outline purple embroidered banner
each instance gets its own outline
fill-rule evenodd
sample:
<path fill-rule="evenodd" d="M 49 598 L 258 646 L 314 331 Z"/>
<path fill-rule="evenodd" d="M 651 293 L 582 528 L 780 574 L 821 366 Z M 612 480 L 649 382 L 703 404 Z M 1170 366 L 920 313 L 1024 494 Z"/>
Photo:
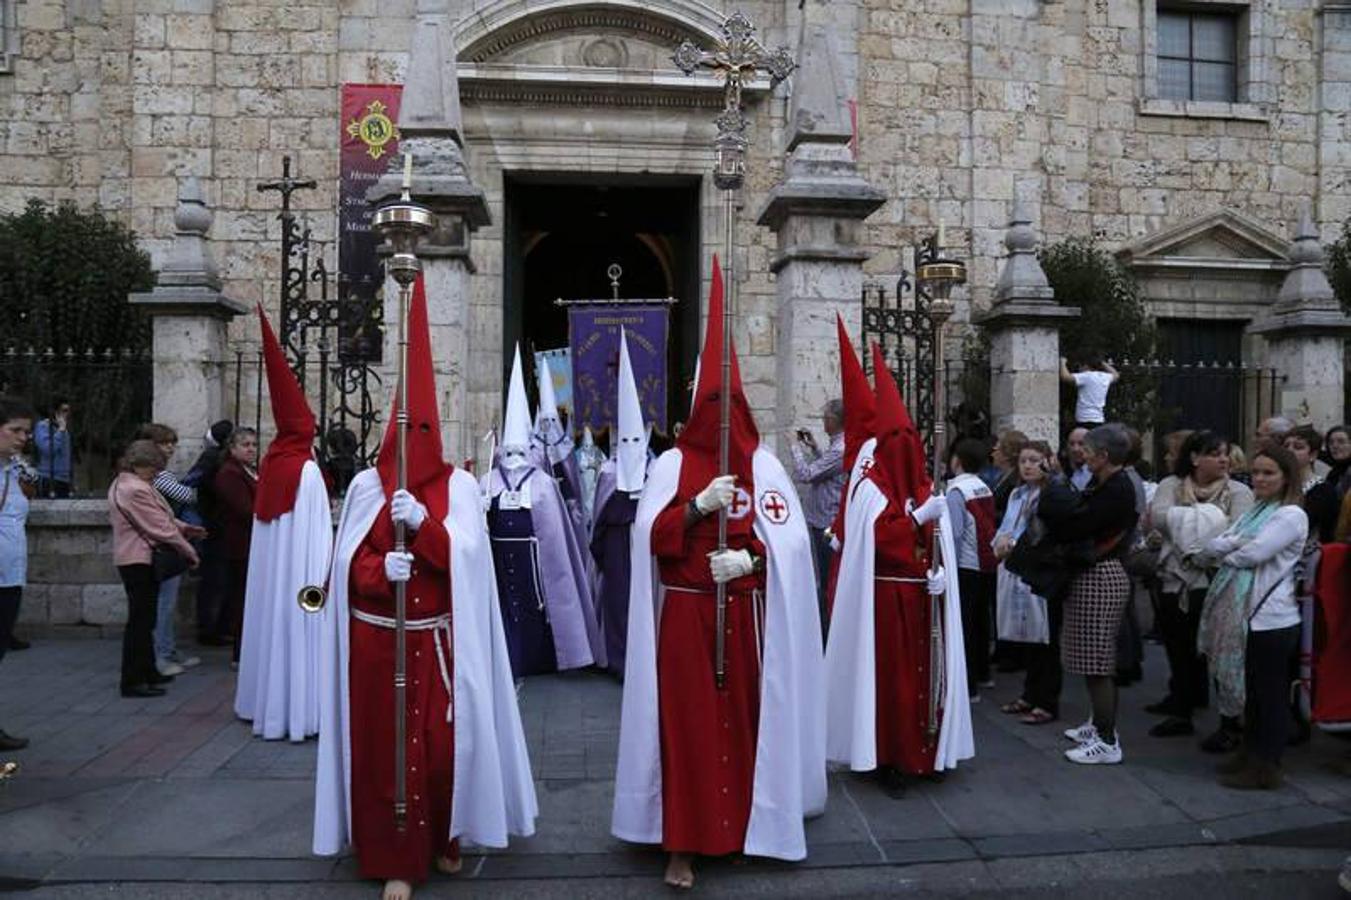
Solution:
<path fill-rule="evenodd" d="M 621 305 L 575 306 L 569 309 L 569 329 L 573 380 L 572 389 L 575 415 L 573 429 L 578 432 L 586 425 L 596 432 L 614 425 L 616 416 L 620 326 L 627 333 L 628 349 L 645 421 L 664 433 L 666 429 L 666 357 L 669 309 L 665 306 Z"/>

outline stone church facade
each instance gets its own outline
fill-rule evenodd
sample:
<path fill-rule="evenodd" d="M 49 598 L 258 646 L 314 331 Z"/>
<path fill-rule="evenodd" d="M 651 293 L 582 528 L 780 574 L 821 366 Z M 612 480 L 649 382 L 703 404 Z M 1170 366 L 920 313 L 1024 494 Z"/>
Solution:
<path fill-rule="evenodd" d="M 679 197 L 674 223 L 629 228 L 651 252 L 655 283 L 683 303 L 680 376 L 688 376 L 711 256 L 723 246 L 722 201 L 709 176 L 720 87 L 713 75 L 685 76 L 670 63 L 671 48 L 686 38 L 711 47 L 728 12 L 746 12 L 768 46 L 788 45 L 803 65 L 785 86 L 748 85 L 752 148 L 737 217 L 738 344 L 748 391 L 766 433 L 812 424 L 823 400 L 835 393 L 833 314 L 840 307 L 856 326 L 863 280 L 892 279 L 908 263 L 904 252 L 943 222 L 949 251 L 969 261 L 969 285 L 958 294 L 957 321 L 977 319 L 1021 296 L 998 287 L 1015 204 L 1042 240 L 1094 235 L 1137 270 L 1154 313 L 1183 333 L 1234 329 L 1245 359 L 1287 367 L 1286 401 L 1324 426 L 1341 416 L 1340 320 L 1317 295 L 1315 315 L 1281 299 L 1293 271 L 1313 265 L 1290 246 L 1307 214 L 1306 242 L 1331 239 L 1351 212 L 1351 5 L 1317 0 L 737 0 L 0 0 L 0 210 L 18 210 L 30 197 L 100 204 L 133 226 L 160 265 L 170 258 L 183 180 L 196 178 L 214 219 L 209 234 L 224 296 L 276 310 L 279 273 L 276 200 L 255 186 L 279 174 L 285 153 L 318 188 L 295 197 L 317 239 L 333 244 L 338 167 L 339 85 L 405 81 L 416 29 L 431 28 L 459 59 L 434 65 L 441 90 L 458 93 L 466 177 L 482 193 L 489 222 L 473 231 L 462 267 L 443 279 L 432 322 L 451 351 L 440 364 L 449 452 L 466 458 L 499 415 L 505 346 L 534 327 L 528 282 L 558 276 L 575 244 L 558 244 L 552 263 L 531 263 L 525 247 L 544 247 L 570 230 L 558 207 L 608 193 L 638 199 L 624 215 L 645 216 L 643 197 Z M 990 320 L 1029 333 L 995 346 L 995 365 L 1054 395 L 1052 329 L 1034 312 Z M 996 387 L 996 419 L 1053 432 L 1054 418 L 1019 419 Z M 227 325 L 230 346 L 254 343 L 257 325 L 245 315 Z M 182 412 L 184 434 L 197 434 L 220 408 Z M 230 390 L 219 385 L 206 401 L 219 407 Z"/>

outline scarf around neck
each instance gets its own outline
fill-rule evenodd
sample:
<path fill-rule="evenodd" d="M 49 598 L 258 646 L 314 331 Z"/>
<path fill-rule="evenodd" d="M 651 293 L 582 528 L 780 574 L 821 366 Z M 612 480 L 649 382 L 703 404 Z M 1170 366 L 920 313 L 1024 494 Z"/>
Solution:
<path fill-rule="evenodd" d="M 1209 503 L 1218 507 L 1228 516 L 1232 514 L 1232 498 L 1231 483 L 1228 477 L 1219 478 L 1207 486 L 1201 485 L 1190 475 L 1183 479 L 1179 486 L 1176 498 L 1176 505 L 1191 506 L 1201 503 Z"/>
<path fill-rule="evenodd" d="M 1256 569 L 1222 565 L 1211 582 L 1204 601 L 1198 637 L 1198 651 L 1209 659 L 1211 671 L 1216 683 L 1219 710 L 1222 715 L 1236 716 L 1242 713 L 1245 702 L 1245 664 L 1251 599 Z M 1255 505 L 1236 521 L 1226 533 L 1251 540 L 1258 534 L 1280 507 L 1278 502 L 1264 501 Z"/>

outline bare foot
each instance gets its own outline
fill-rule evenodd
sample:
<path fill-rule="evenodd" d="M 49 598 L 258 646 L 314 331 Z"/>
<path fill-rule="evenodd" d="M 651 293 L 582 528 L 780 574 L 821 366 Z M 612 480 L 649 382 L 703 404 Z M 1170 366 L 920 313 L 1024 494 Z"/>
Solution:
<path fill-rule="evenodd" d="M 398 880 L 390 880 L 385 883 L 382 893 L 382 900 L 411 900 L 412 894 L 412 886 L 409 882 Z"/>
<path fill-rule="evenodd" d="M 438 871 L 444 874 L 451 875 L 457 875 L 462 869 L 463 863 L 462 858 L 451 859 L 450 857 L 438 856 L 435 860 L 435 866 Z"/>
<path fill-rule="evenodd" d="M 692 854 L 686 853 L 671 853 L 664 879 L 667 885 L 678 889 L 685 890 L 692 889 L 694 882 L 694 876 L 692 868 Z"/>

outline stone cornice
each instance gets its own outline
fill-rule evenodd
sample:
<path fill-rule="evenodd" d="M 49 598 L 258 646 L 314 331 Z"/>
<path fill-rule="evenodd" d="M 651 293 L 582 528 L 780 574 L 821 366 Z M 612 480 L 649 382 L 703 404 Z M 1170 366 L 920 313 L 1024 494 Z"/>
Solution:
<path fill-rule="evenodd" d="M 1081 317 L 1081 308 L 1061 306 L 1048 298 L 1054 294 L 1048 287 L 1046 296 L 1034 298 L 1016 298 L 997 303 L 990 309 L 973 317 L 973 322 L 981 327 L 999 330 L 1014 326 L 1057 328 L 1066 321 Z"/>
<path fill-rule="evenodd" d="M 715 76 L 705 74 L 688 77 L 677 71 L 652 71 L 610 68 L 530 65 L 485 65 L 462 63 L 457 68 L 463 102 L 595 106 L 720 109 L 723 103 L 723 86 Z M 768 94 L 769 80 L 762 78 L 749 83 L 743 90 L 748 99 Z"/>
<path fill-rule="evenodd" d="M 1351 335 L 1351 319 L 1338 309 L 1298 309 L 1272 314 L 1250 325 L 1247 329 L 1248 333 L 1259 334 L 1269 339 L 1277 339 L 1297 337 L 1318 337 L 1342 340 Z"/>
<path fill-rule="evenodd" d="M 791 178 L 773 187 L 757 219 L 757 223 L 777 231 L 788 217 L 795 216 L 816 216 L 862 220 L 868 217 L 886 202 L 886 195 L 859 177 L 851 179 L 810 179 Z"/>
<path fill-rule="evenodd" d="M 212 287 L 187 285 L 173 286 L 160 285 L 148 292 L 129 294 L 129 302 L 144 309 L 152 316 L 187 316 L 223 319 L 227 320 L 249 312 L 249 306 L 225 295 Z"/>
<path fill-rule="evenodd" d="M 797 261 L 822 261 L 840 263 L 862 263 L 872 255 L 869 251 L 858 248 L 850 248 L 833 245 L 817 246 L 797 245 L 788 248 L 771 259 L 769 269 L 771 273 L 777 273 L 790 263 Z"/>

